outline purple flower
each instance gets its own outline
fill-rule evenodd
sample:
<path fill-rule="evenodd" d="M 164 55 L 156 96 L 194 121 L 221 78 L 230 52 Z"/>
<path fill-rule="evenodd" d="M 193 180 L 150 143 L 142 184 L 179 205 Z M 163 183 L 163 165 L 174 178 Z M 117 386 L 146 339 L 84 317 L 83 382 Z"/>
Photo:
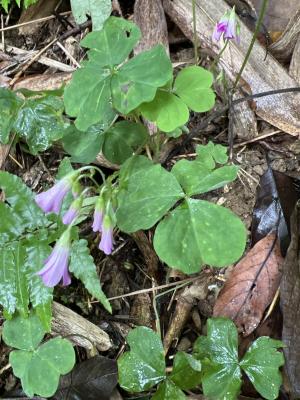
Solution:
<path fill-rule="evenodd" d="M 69 225 L 67 224 L 71 224 L 78 216 L 80 212 L 83 200 L 83 198 L 84 197 L 80 196 L 73 201 L 68 210 L 64 215 L 62 220 L 64 224 Z"/>
<path fill-rule="evenodd" d="M 233 7 L 232 11 L 227 11 L 220 20 L 217 24 L 215 28 L 213 33 L 212 38 L 214 42 L 218 42 L 221 38 L 222 34 L 224 38 L 225 39 L 229 40 L 233 39 L 237 40 L 239 43 L 239 32 L 240 28 L 239 25 L 236 20 L 235 8 Z"/>
<path fill-rule="evenodd" d="M 63 286 L 69 285 L 71 283 L 71 279 L 68 270 L 68 263 L 70 251 L 70 231 L 68 228 L 62 235 L 54 247 L 52 252 L 48 258 L 44 262 L 44 267 L 37 273 L 42 279 L 45 285 L 49 287 L 53 287 L 59 283 L 62 279 Z"/>
<path fill-rule="evenodd" d="M 66 177 L 57 182 L 55 185 L 48 190 L 39 194 L 35 196 L 35 200 L 39 207 L 46 213 L 55 212 L 53 213 L 59 214 L 62 202 L 65 196 L 71 188 L 72 184 L 70 177 Z"/>
<path fill-rule="evenodd" d="M 101 240 L 99 244 L 99 249 L 101 250 L 107 255 L 111 254 L 111 253 L 113 249 L 113 227 L 111 223 L 110 217 L 107 215 L 105 215 L 104 218 L 102 225 L 102 231 Z"/>
<path fill-rule="evenodd" d="M 100 195 L 96 203 L 94 214 L 93 222 L 92 226 L 93 232 L 100 232 L 102 231 L 102 227 L 104 211 L 104 201 L 102 197 Z"/>

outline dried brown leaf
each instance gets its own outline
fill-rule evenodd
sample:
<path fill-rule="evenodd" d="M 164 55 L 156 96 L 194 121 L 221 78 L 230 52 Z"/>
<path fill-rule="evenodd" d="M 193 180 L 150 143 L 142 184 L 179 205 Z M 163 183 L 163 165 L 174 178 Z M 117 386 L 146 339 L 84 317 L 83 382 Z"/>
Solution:
<path fill-rule="evenodd" d="M 231 318 L 236 324 L 239 330 L 246 336 L 255 330 L 262 318 L 266 308 L 272 301 L 280 282 L 281 272 L 281 267 L 283 263 L 278 240 L 275 233 L 271 233 L 259 241 L 233 269 L 231 274 L 218 296 L 214 309 L 214 316 L 223 316 Z"/>

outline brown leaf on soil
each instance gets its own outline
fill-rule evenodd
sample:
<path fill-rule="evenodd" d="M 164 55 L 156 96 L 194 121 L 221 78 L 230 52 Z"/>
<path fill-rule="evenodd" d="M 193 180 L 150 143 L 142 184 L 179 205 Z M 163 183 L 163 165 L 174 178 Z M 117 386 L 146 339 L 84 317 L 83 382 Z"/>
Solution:
<path fill-rule="evenodd" d="M 234 268 L 232 272 L 218 296 L 214 309 L 214 316 L 223 316 L 231 318 L 236 324 L 239 330 L 246 336 L 255 330 L 262 318 L 266 308 L 272 301 L 280 282 L 281 274 L 281 267 L 283 263 L 278 240 L 275 233 L 271 233 L 259 241 Z"/>

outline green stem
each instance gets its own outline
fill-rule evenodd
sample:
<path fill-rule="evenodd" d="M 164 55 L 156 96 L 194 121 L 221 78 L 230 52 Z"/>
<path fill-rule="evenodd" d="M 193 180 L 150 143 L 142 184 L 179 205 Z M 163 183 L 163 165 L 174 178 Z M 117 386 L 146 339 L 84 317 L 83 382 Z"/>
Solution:
<path fill-rule="evenodd" d="M 252 51 L 254 45 L 258 34 L 263 22 L 263 20 L 268 3 L 268 0 L 263 0 L 263 2 L 259 15 L 255 29 L 254 33 L 253 34 L 251 42 L 248 49 L 244 60 L 240 70 L 237 76 L 233 86 L 233 89 L 235 89 L 240 79 Z"/>
<path fill-rule="evenodd" d="M 195 65 L 199 64 L 198 63 L 198 49 L 197 38 L 196 21 L 196 0 L 192 0 L 192 6 L 193 24 L 193 37 L 194 51 Z"/>
<path fill-rule="evenodd" d="M 228 38 L 225 43 L 223 48 L 222 48 L 220 52 L 215 59 L 212 64 L 210 68 L 210 70 L 213 74 L 214 70 L 214 69 L 216 65 L 219 61 L 227 46 L 229 42 Z"/>

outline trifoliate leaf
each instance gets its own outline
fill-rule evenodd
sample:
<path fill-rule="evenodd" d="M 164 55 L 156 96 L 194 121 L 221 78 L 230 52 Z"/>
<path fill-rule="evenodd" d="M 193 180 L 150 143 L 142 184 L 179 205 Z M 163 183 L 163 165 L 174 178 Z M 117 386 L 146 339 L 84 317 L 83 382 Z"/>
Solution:
<path fill-rule="evenodd" d="M 278 399 L 279 389 L 282 383 L 282 378 L 279 369 L 284 363 L 284 355 L 276 350 L 284 346 L 281 341 L 271 339 L 268 337 L 260 337 L 253 343 L 240 363 L 241 368 L 243 369 L 258 392 L 265 398 L 269 400 Z"/>
<path fill-rule="evenodd" d="M 203 163 L 196 161 L 181 160 L 176 163 L 172 169 L 172 172 L 176 177 L 178 181 L 182 186 L 187 194 L 190 196 L 207 192 L 222 187 L 236 179 L 238 170 L 238 166 L 225 166 L 212 170 L 208 169 Z"/>
<path fill-rule="evenodd" d="M 93 30 L 101 30 L 105 21 L 110 16 L 112 8 L 111 4 L 111 0 L 71 0 L 71 6 L 73 15 L 75 20 L 78 24 L 83 24 L 87 19 L 87 15 L 91 16 L 92 21 L 93 25 Z"/>
<path fill-rule="evenodd" d="M 178 387 L 184 390 L 192 389 L 193 388 L 200 384 L 201 380 L 201 362 L 195 358 L 191 355 L 183 352 L 179 352 L 175 355 L 172 373 L 170 374 L 169 379 Z"/>
<path fill-rule="evenodd" d="M 152 400 L 186 400 L 186 397 L 184 393 L 171 381 L 167 380 L 160 384 L 157 391 L 152 398 Z"/>
<path fill-rule="evenodd" d="M 123 354 L 118 360 L 119 380 L 120 385 L 126 390 L 133 392 L 139 392 L 149 389 L 166 378 L 165 367 L 164 350 L 160 339 L 158 335 L 150 329 L 145 327 L 138 327 L 130 332 L 127 337 L 127 342 L 130 347 L 130 351 Z"/>
<path fill-rule="evenodd" d="M 200 145 L 196 146 L 197 158 L 195 159 L 203 163 L 206 167 L 210 169 L 214 169 L 216 163 L 221 164 L 226 164 L 228 160 L 227 152 L 227 148 L 223 146 L 218 144 L 216 145 L 212 142 L 211 141 L 206 145 Z"/>
<path fill-rule="evenodd" d="M 140 229 L 148 229 L 154 225 L 176 202 L 184 196 L 181 188 L 174 176 L 159 165 L 152 165 L 147 168 L 137 171 L 132 175 L 128 179 L 127 187 L 119 193 L 119 206 L 116 214 L 118 227 L 125 232 L 134 232 Z"/>
<path fill-rule="evenodd" d="M 189 108 L 196 112 L 204 112 L 210 110 L 214 106 L 215 100 L 215 95 L 211 87 L 213 80 L 213 74 L 205 69 L 201 67 L 197 66 L 192 66 L 184 68 L 180 71 L 175 80 L 174 86 L 174 90 L 177 95 L 182 99 Z"/>
<path fill-rule="evenodd" d="M 75 276 L 82 281 L 82 282 L 91 295 L 100 301 L 107 311 L 111 312 L 111 306 L 101 287 L 98 275 L 97 276 L 96 267 L 93 258 L 90 254 L 87 241 L 83 239 L 73 242 L 71 252 L 71 259 L 69 267 L 70 272 L 74 273 Z"/>
<path fill-rule="evenodd" d="M 154 237 L 154 247 L 159 257 L 171 267 L 179 269 L 184 272 L 189 274 L 197 272 L 201 269 L 202 264 L 207 264 L 212 266 L 221 267 L 228 265 L 239 259 L 244 250 L 246 241 L 246 230 L 241 220 L 229 210 L 223 207 L 201 200 L 187 199 L 186 201 L 168 214 L 157 226 Z"/>
<path fill-rule="evenodd" d="M 201 359 L 203 369 L 202 384 L 204 395 L 213 399 L 232 400 L 236 400 L 238 394 L 241 386 L 241 373 L 239 365 L 238 354 L 237 350 L 238 344 L 238 337 L 237 330 L 232 321 L 224 318 L 215 318 L 207 320 L 207 337 L 201 337 L 197 339 L 194 345 L 194 352 L 196 357 Z"/>

